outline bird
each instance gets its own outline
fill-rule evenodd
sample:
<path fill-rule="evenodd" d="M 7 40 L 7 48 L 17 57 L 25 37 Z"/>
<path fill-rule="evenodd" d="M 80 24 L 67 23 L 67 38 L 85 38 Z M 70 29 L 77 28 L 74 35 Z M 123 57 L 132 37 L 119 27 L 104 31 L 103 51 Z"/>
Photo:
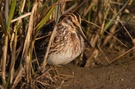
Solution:
<path fill-rule="evenodd" d="M 84 44 L 84 40 L 86 40 L 86 36 L 84 34 L 82 30 L 81 23 L 81 18 L 79 14 L 70 13 L 66 14 L 65 14 L 61 16 L 58 23 L 56 25 L 54 21 L 43 27 L 41 30 L 42 35 L 45 35 L 47 30 L 50 31 L 47 34 L 49 33 L 52 34 L 52 30 L 54 29 L 54 24 L 56 27 L 56 32 L 54 36 L 54 39 L 51 44 L 48 55 L 46 62 L 51 65 L 63 65 L 67 64 L 72 61 L 76 59 L 77 57 L 83 53 L 85 45 Z M 41 50 L 42 49 L 43 49 L 42 51 L 43 53 L 47 51 L 46 50 L 45 46 L 49 45 L 48 44 L 47 40 L 43 39 L 39 42 L 38 40 L 37 43 L 39 46 L 36 47 Z M 41 52 L 40 50 L 39 52 Z M 49 38 L 50 40 L 50 37 Z"/>

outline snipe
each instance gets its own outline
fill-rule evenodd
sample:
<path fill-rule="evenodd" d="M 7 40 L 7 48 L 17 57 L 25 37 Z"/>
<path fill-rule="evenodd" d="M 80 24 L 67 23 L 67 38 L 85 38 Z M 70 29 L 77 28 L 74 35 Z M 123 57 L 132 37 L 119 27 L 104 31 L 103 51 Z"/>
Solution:
<path fill-rule="evenodd" d="M 83 35 L 81 27 L 81 19 L 79 15 L 71 14 L 67 14 L 63 15 L 60 19 L 59 22 L 56 26 L 56 33 L 54 39 L 54 40 L 51 45 L 47 60 L 48 65 L 49 64 L 56 65 L 62 64 L 66 64 L 70 62 L 80 55 L 83 51 L 84 47 L 84 40 L 82 35 Z M 51 27 L 52 30 L 54 26 L 52 22 L 50 25 L 44 27 L 44 29 L 42 29 L 42 33 L 43 33 Z M 38 47 L 39 49 L 42 45 L 43 48 L 45 45 L 45 41 L 41 40 L 44 42 L 40 43 L 40 47 Z"/>

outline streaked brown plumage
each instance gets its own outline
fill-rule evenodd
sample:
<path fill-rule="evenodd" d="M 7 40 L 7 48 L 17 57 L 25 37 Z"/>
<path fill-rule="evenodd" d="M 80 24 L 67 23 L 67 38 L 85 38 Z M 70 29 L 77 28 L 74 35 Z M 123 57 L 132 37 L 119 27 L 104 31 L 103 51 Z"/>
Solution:
<path fill-rule="evenodd" d="M 84 47 L 84 40 L 82 36 L 79 32 L 82 32 L 81 25 L 81 20 L 78 14 L 77 16 L 73 14 L 66 14 L 61 17 L 59 22 L 56 27 L 56 33 L 54 39 L 54 40 L 51 45 L 47 60 L 47 63 L 55 65 L 64 64 L 66 64 L 70 62 L 80 55 L 83 51 Z M 44 48 L 45 43 L 42 43 L 45 41 L 43 41 L 40 46 L 40 47 L 43 46 Z M 41 30 L 44 30 L 48 29 L 47 25 L 46 27 L 43 27 L 45 28 Z M 52 24 L 51 27 L 53 27 Z M 41 31 L 43 32 L 45 31 Z"/>

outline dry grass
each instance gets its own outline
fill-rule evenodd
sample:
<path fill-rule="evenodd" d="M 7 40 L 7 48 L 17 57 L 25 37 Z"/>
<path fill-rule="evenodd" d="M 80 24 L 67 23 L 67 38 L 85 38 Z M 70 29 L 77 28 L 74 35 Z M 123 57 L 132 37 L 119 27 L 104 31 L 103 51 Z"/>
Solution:
<path fill-rule="evenodd" d="M 65 13 L 72 12 L 76 12 L 80 14 L 82 18 L 82 26 L 84 27 L 84 31 L 90 42 L 93 48 L 92 52 L 88 59 L 91 60 L 99 55 L 99 50 L 105 57 L 109 64 L 123 56 L 127 54 L 134 49 L 135 41 L 133 35 L 134 30 L 130 30 L 135 28 L 134 22 L 135 18 L 133 11 L 131 10 L 134 5 L 134 0 L 126 0 L 128 1 L 120 0 L 84 0 L 83 2 L 80 0 L 45 0 L 41 1 L 35 0 L 36 1 L 26 0 L 0 0 L 0 10 L 1 8 L 0 15 L 0 49 L 1 47 L 0 54 L 1 59 L 0 62 L 0 87 L 4 89 L 10 88 L 12 89 L 19 88 L 23 89 L 24 88 L 40 89 L 45 88 L 56 88 L 62 85 L 64 81 L 69 77 L 59 74 L 56 68 L 52 67 L 46 66 L 46 61 L 47 53 L 44 58 L 44 61 L 41 66 L 35 58 L 37 56 L 34 49 L 36 38 L 42 27 L 50 20 L 55 18 L 55 21 L 58 22 L 60 15 Z M 110 61 L 107 57 L 106 53 L 101 49 L 104 47 L 110 48 L 115 48 L 117 44 L 119 46 L 117 49 L 121 48 L 125 50 L 124 52 L 120 54 L 113 60 Z M 130 41 L 121 39 L 118 37 L 124 34 Z M 50 44 L 53 39 L 53 34 L 51 39 Z M 124 18 L 126 15 L 127 19 Z M 131 26 L 129 31 L 129 26 Z M 48 48 L 49 51 L 49 45 Z"/>

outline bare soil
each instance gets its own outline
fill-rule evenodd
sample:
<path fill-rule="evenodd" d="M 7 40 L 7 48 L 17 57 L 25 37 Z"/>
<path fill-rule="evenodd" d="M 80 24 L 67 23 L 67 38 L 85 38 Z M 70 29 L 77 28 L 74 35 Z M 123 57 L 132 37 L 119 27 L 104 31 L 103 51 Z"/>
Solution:
<path fill-rule="evenodd" d="M 71 76 L 68 80 L 63 82 L 62 86 L 63 87 L 59 89 L 135 89 L 135 57 L 129 57 L 128 59 L 126 58 L 121 59 L 116 61 L 113 63 L 109 65 L 101 65 L 93 66 L 86 68 L 77 66 L 71 63 L 68 64 L 58 68 L 59 73 Z"/>

